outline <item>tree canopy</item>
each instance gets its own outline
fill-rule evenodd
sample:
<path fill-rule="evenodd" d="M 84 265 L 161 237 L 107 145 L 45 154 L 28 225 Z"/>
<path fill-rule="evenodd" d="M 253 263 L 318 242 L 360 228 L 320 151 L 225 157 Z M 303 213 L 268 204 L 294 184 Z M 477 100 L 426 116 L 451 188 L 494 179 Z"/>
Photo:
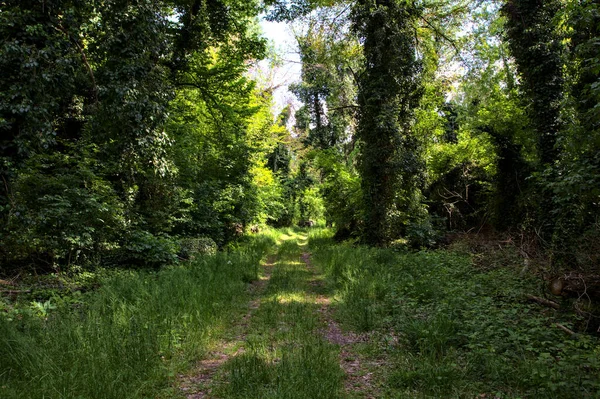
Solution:
<path fill-rule="evenodd" d="M 489 228 L 535 235 L 559 268 L 595 268 L 599 210 L 598 39 L 598 5 L 588 0 L 404 1 L 293 0 L 246 1 L 232 0 L 38 1 L 4 0 L 0 2 L 0 132 L 0 221 L 0 261 L 4 268 L 35 267 L 49 269 L 105 263 L 148 266 L 177 261 L 183 239 L 202 236 L 224 247 L 252 226 L 301 224 L 321 220 L 335 227 L 337 237 L 377 246 L 404 245 L 415 248 L 435 246 L 448 231 Z M 294 24 L 302 79 L 289 87 L 301 104 L 298 109 L 288 106 L 278 115 L 273 115 L 273 89 L 261 86 L 250 70 L 271 51 L 260 30 L 259 18 Z"/>

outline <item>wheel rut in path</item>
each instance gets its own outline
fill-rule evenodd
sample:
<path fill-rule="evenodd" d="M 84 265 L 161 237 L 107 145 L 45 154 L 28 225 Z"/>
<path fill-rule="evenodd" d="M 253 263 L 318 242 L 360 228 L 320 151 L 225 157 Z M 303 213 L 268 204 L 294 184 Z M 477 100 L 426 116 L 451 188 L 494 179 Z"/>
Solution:
<path fill-rule="evenodd" d="M 190 373 L 179 376 L 178 387 L 187 399 L 241 397 L 255 398 L 264 397 L 292 397 L 300 391 L 307 397 L 348 398 L 379 398 L 380 376 L 373 372 L 383 364 L 361 354 L 356 349 L 370 339 L 367 335 L 344 332 L 334 318 L 331 294 L 327 289 L 323 276 L 313 267 L 306 245 L 306 235 L 297 234 L 278 245 L 277 255 L 272 255 L 262 266 L 261 279 L 250 285 L 251 297 L 246 309 L 230 327 L 225 337 L 220 339 Z M 260 383 L 251 385 L 256 378 L 261 379 Z M 320 391 L 318 386 L 328 386 Z"/>
<path fill-rule="evenodd" d="M 311 254 L 305 251 L 302 255 L 302 260 L 313 277 L 311 281 L 311 286 L 316 295 L 316 303 L 320 306 L 318 310 L 324 327 L 320 332 L 328 342 L 339 346 L 340 350 L 339 355 L 340 366 L 345 373 L 344 390 L 345 397 L 374 399 L 382 396 L 378 388 L 380 384 L 379 377 L 371 370 L 382 366 L 384 362 L 379 360 L 367 359 L 356 351 L 355 346 L 369 341 L 369 336 L 365 334 L 359 334 L 343 331 L 333 317 L 332 298 L 323 294 L 325 290 L 325 280 L 317 271 L 310 259 Z"/>
<path fill-rule="evenodd" d="M 251 283 L 248 289 L 252 298 L 248 304 L 246 313 L 241 316 L 239 320 L 230 327 L 234 333 L 230 336 L 216 343 L 211 349 L 205 359 L 198 362 L 191 373 L 179 375 L 177 385 L 187 399 L 193 399 L 212 398 L 213 384 L 215 377 L 224 364 L 232 358 L 245 352 L 244 343 L 246 340 L 248 325 L 253 313 L 257 310 L 260 305 L 261 297 L 264 293 L 271 277 L 277 257 L 273 254 L 268 257 L 266 262 L 261 265 L 262 273 L 259 279 Z"/>

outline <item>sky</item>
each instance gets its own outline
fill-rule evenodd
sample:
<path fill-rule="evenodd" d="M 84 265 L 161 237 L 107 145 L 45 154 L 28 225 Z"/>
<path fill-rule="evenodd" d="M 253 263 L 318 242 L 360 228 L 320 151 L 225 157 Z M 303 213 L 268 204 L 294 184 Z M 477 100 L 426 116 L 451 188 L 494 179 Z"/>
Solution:
<path fill-rule="evenodd" d="M 301 65 L 296 43 L 292 30 L 291 24 L 285 23 L 270 22 L 262 19 L 260 23 L 264 35 L 269 41 L 271 46 L 273 46 L 282 61 L 281 65 L 271 70 L 269 60 L 264 60 L 260 62 L 255 73 L 258 80 L 266 87 L 276 87 L 273 93 L 274 107 L 275 116 L 280 112 L 282 108 L 289 104 L 293 107 L 299 107 L 299 102 L 295 97 L 288 89 L 289 84 L 301 81 Z"/>

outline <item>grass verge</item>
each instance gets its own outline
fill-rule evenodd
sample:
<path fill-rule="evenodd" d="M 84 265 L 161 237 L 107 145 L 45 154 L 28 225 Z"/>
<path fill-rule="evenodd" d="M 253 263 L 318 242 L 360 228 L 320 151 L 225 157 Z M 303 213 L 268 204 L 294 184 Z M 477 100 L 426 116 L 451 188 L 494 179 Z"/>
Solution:
<path fill-rule="evenodd" d="M 600 398 L 600 342 L 596 337 L 582 334 L 571 336 L 555 326 L 557 322 L 572 328 L 574 321 L 573 316 L 526 301 L 526 294 L 541 295 L 538 279 L 520 275 L 520 270 L 509 267 L 476 268 L 468 255 L 444 251 L 427 251 L 415 253 L 398 253 L 390 250 L 334 245 L 327 230 L 313 230 L 308 237 L 314 262 L 328 277 L 330 285 L 335 289 L 337 303 L 336 314 L 345 328 L 368 333 L 373 339 L 361 349 L 370 357 L 387 359 L 384 368 L 377 371 L 386 377 L 382 397 L 403 398 Z"/>
<path fill-rule="evenodd" d="M 132 271 L 118 271 L 102 279 L 100 288 L 75 300 L 71 298 L 56 298 L 40 307 L 14 308 L 0 315 L 0 398 L 101 398 L 112 399 L 137 398 L 178 395 L 168 391 L 177 372 L 187 367 L 191 361 L 202 357 L 211 341 L 221 333 L 234 311 L 245 304 L 247 297 L 245 288 L 248 282 L 256 279 L 260 262 L 275 245 L 274 235 L 270 232 L 252 237 L 236 249 L 211 256 L 203 256 L 184 265 L 172 266 L 156 272 Z"/>

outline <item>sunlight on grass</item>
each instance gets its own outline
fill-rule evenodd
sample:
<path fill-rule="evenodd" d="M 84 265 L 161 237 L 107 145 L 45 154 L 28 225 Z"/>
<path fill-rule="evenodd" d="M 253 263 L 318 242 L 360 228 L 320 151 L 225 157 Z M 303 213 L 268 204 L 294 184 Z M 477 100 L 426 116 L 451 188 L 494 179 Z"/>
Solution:
<path fill-rule="evenodd" d="M 343 374 L 338 363 L 338 349 L 325 341 L 318 330 L 320 324 L 316 309 L 316 297 L 307 291 L 312 274 L 307 271 L 305 263 L 298 260 L 302 252 L 300 240 L 306 241 L 306 235 L 287 230 L 279 236 L 280 244 L 277 261 L 274 266 L 269 284 L 258 308 L 252 318 L 246 341 L 246 352 L 230 360 L 226 366 L 228 373 L 227 381 L 222 383 L 216 396 L 227 398 L 288 398 L 292 399 L 333 398 L 341 397 L 342 378 Z"/>
<path fill-rule="evenodd" d="M 285 263 L 286 265 L 295 266 L 304 266 L 305 264 L 304 262 L 294 261 L 286 261 Z"/>
<path fill-rule="evenodd" d="M 300 303 L 308 303 L 312 304 L 316 302 L 311 298 L 307 296 L 304 292 L 294 292 L 290 293 L 279 293 L 273 297 L 277 302 L 281 304 Z"/>
<path fill-rule="evenodd" d="M 13 320 L 0 316 L 0 398 L 40 399 L 52 397 L 75 398 L 132 399 L 154 397 L 169 387 L 173 375 L 181 372 L 193 361 L 203 357 L 229 329 L 230 319 L 248 302 L 247 281 L 257 274 L 259 263 L 273 248 L 275 241 L 267 235 L 256 235 L 230 252 L 223 252 L 210 256 L 202 256 L 193 261 L 156 272 L 134 271 L 116 271 L 109 277 L 104 279 L 100 288 L 73 302 L 67 300 L 57 301 L 57 309 L 43 319 L 33 314 L 23 313 Z"/>
<path fill-rule="evenodd" d="M 305 241 L 307 240 L 307 236 L 305 232 L 292 229 L 293 228 L 287 228 L 282 231 L 278 231 L 277 236 L 276 234 L 277 245 L 280 245 L 285 242 L 294 242 L 294 244 L 303 246 Z"/>

